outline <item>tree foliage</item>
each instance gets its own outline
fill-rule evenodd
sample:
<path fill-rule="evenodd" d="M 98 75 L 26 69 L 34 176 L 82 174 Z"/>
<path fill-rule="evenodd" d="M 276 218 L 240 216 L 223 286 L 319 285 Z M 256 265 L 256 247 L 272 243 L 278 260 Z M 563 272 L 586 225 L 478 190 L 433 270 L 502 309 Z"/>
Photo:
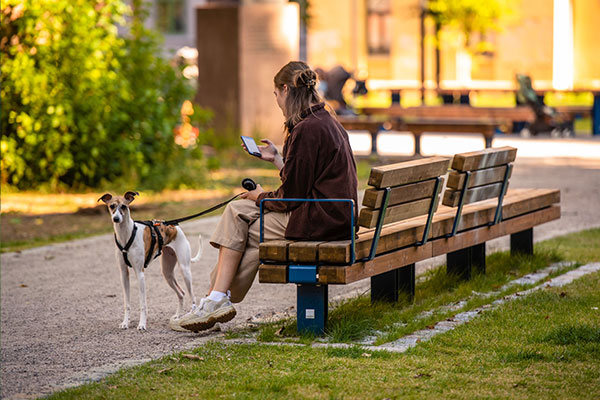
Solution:
<path fill-rule="evenodd" d="M 166 182 L 165 177 L 191 160 L 197 160 L 201 155 L 198 147 L 186 149 L 174 144 L 173 131 L 180 118 L 180 109 L 184 100 L 192 96 L 193 90 L 177 70 L 160 56 L 159 38 L 144 27 L 140 8 L 135 15 L 128 6 L 120 0 L 3 0 L 1 12 L 1 76 L 2 182 L 24 189 L 43 186 L 76 188 L 95 187 L 120 180 L 124 183 L 159 188 Z M 205 124 L 210 116 L 198 110 L 195 121 Z"/>
<path fill-rule="evenodd" d="M 428 0 L 426 4 L 426 14 L 431 16 L 438 27 L 453 26 L 458 27 L 465 36 L 467 46 L 471 45 L 471 38 L 474 33 L 479 33 L 485 35 L 486 32 L 493 30 L 499 30 L 501 26 L 501 20 L 512 13 L 513 7 L 513 0 Z"/>

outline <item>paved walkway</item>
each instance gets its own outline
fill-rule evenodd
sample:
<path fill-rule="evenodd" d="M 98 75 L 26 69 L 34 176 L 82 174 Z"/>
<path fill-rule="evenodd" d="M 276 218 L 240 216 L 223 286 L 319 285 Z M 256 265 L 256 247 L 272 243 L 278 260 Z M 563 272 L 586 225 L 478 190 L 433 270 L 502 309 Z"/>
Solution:
<path fill-rule="evenodd" d="M 148 332 L 140 333 L 135 328 L 123 331 L 118 328 L 122 315 L 121 285 L 115 261 L 113 235 L 102 235 L 61 244 L 1 255 L 1 386 L 1 398 L 22 398 L 39 396 L 65 386 L 80 383 L 82 378 L 102 375 L 129 363 L 158 357 L 187 347 L 208 334 L 179 333 L 168 330 L 167 321 L 176 308 L 176 298 L 161 276 L 158 261 L 147 269 L 148 303 L 149 311 Z M 600 158 L 596 160 L 570 159 L 519 159 L 515 167 L 510 187 L 557 187 L 561 189 L 562 218 L 535 229 L 535 239 L 539 240 L 600 225 Z M 245 300 L 237 307 L 239 316 L 222 328 L 226 330 L 257 316 L 266 316 L 295 306 L 295 287 L 291 285 L 264 285 L 256 283 Z M 203 260 L 193 266 L 195 291 L 199 296 L 208 290 L 208 275 L 216 260 L 217 253 L 205 240 Z M 213 231 L 217 216 L 186 223 L 183 227 L 195 250 L 197 246 L 196 236 L 200 233 L 207 239 Z M 331 296 L 354 294 L 368 289 L 368 280 L 347 286 L 331 288 Z M 132 326 L 137 326 L 137 282 L 132 281 Z M 488 251 L 508 248 L 508 238 L 489 242 Z M 445 261 L 439 259 L 432 262 L 418 264 L 417 273 L 428 266 Z"/>

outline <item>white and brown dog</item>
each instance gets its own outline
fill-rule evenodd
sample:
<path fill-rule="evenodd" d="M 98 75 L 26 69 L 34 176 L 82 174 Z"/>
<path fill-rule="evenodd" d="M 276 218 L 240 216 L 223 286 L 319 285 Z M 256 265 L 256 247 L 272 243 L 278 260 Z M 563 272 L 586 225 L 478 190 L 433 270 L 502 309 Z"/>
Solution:
<path fill-rule="evenodd" d="M 178 305 L 176 313 L 170 320 L 170 325 L 172 329 L 184 331 L 183 327 L 179 329 L 172 323 L 182 315 L 184 307 L 184 292 L 175 279 L 175 264 L 179 262 L 187 290 L 192 302 L 192 307 L 195 307 L 196 299 L 193 293 L 192 282 L 191 263 L 200 260 L 202 249 L 202 245 L 200 236 L 200 247 L 196 256 L 191 259 L 191 247 L 181 228 L 155 221 L 141 222 L 133 220 L 130 215 L 129 205 L 139 193 L 128 191 L 122 197 L 118 196 L 114 197 L 109 193 L 104 194 L 98 201 L 103 201 L 107 206 L 113 222 L 115 234 L 117 260 L 120 267 L 124 302 L 124 317 L 120 327 L 125 330 L 129 327 L 130 307 L 129 267 L 133 269 L 137 275 L 139 286 L 140 316 L 138 330 L 146 330 L 147 312 L 144 270 L 153 259 L 162 253 L 161 262 L 163 275 L 168 284 L 175 292 L 178 298 Z"/>

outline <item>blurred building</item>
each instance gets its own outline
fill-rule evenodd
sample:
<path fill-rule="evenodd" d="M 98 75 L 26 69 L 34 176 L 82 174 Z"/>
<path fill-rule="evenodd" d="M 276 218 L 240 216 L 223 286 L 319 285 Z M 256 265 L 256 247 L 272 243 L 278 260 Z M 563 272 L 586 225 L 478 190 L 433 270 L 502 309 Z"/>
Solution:
<path fill-rule="evenodd" d="M 531 75 L 537 87 L 557 88 L 590 87 L 600 88 L 600 26 L 597 21 L 600 14 L 600 0 L 522 0 L 516 3 L 515 15 L 505 23 L 503 31 L 487 34 L 485 39 L 491 46 L 485 51 L 473 54 L 465 51 L 463 35 L 457 30 L 445 29 L 442 34 L 440 72 L 442 86 L 507 87 L 513 85 L 516 72 Z M 420 8 L 421 0 L 312 0 L 310 4 L 310 20 L 308 28 L 308 59 L 311 64 L 326 69 L 338 64 L 370 79 L 372 87 L 420 86 Z M 429 20 L 426 25 L 425 56 L 425 78 L 431 86 L 435 78 L 435 52 L 433 38 L 434 25 Z"/>
<path fill-rule="evenodd" d="M 532 76 L 537 87 L 547 88 L 600 87 L 600 26 L 597 22 L 600 11 L 600 0 L 516 0 L 515 16 L 504 23 L 503 31 L 489 33 L 485 39 L 492 46 L 485 51 L 473 54 L 464 51 L 464 38 L 457 30 L 445 29 L 441 43 L 441 86 L 465 86 L 502 87 L 513 84 L 515 73 L 524 73 Z M 369 79 L 372 87 L 420 86 L 420 5 L 423 0 L 309 0 L 309 16 L 305 54 L 310 65 L 327 69 L 339 65 Z M 196 47 L 196 8 L 211 4 L 233 4 L 238 5 L 284 3 L 288 0 L 148 0 L 152 2 L 149 24 L 165 34 L 165 49 L 176 50 L 185 46 Z M 435 59 L 432 22 L 426 24 L 427 37 L 425 44 L 425 74 L 431 86 L 435 78 Z"/>

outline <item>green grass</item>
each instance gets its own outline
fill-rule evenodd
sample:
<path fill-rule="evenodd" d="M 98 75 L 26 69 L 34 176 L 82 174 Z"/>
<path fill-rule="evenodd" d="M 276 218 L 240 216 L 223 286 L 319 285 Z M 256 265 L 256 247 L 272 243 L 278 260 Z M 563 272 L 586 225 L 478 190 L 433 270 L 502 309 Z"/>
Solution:
<path fill-rule="evenodd" d="M 587 263 L 600 261 L 600 227 L 558 237 L 535 244 L 535 250 L 546 251 L 554 251 L 560 255 L 562 259 L 576 261 L 583 264 Z"/>
<path fill-rule="evenodd" d="M 535 256 L 519 256 L 511 257 L 508 252 L 497 253 L 487 257 L 487 265 L 486 274 L 478 274 L 468 281 L 461 281 L 455 277 L 446 275 L 445 266 L 428 271 L 423 279 L 416 283 L 414 302 L 409 302 L 407 298 L 401 299 L 398 304 L 377 303 L 371 304 L 369 293 L 343 301 L 335 306 L 329 313 L 327 332 L 328 339 L 337 343 L 348 343 L 358 341 L 369 335 L 377 336 L 376 344 L 389 342 L 407 334 L 434 324 L 438 321 L 446 319 L 459 312 L 469 310 L 490 302 L 523 288 L 516 286 L 498 293 L 493 297 L 487 298 L 477 294 L 487 293 L 496 290 L 509 281 L 543 268 L 554 262 L 558 261 L 562 258 L 555 252 L 538 250 Z M 297 338 L 295 319 L 268 324 L 260 328 L 257 338 L 260 341 L 289 341 Z M 441 306 L 458 302 L 466 300 L 466 305 L 458 310 L 450 310 Z M 283 328 L 281 335 L 275 335 L 275 330 Z"/>
<path fill-rule="evenodd" d="M 196 359 L 185 358 L 181 354 L 165 357 L 142 366 L 123 370 L 99 382 L 86 385 L 53 395 L 50 399 L 134 399 L 291 398 L 406 398 L 411 399 L 434 398 L 461 399 L 496 398 L 511 399 L 553 398 L 570 399 L 594 399 L 600 397 L 600 313 L 597 309 L 600 304 L 600 273 L 595 273 L 562 288 L 546 289 L 505 304 L 494 310 L 485 312 L 470 322 L 421 344 L 401 355 L 358 347 L 317 349 L 305 346 L 278 346 L 254 344 L 234 345 L 214 342 L 193 350 Z"/>

